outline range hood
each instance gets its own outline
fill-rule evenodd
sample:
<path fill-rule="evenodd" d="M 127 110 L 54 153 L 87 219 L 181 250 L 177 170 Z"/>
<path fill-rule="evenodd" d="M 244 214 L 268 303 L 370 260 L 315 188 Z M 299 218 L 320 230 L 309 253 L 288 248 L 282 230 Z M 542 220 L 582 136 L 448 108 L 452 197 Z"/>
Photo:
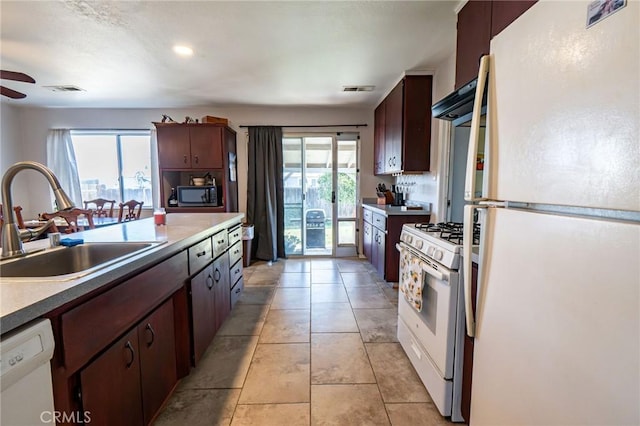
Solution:
<path fill-rule="evenodd" d="M 451 121 L 472 113 L 477 83 L 477 79 L 475 79 L 460 88 L 436 103 L 432 107 L 432 116 L 436 118 Z M 486 90 L 487 84 L 483 96 L 482 106 L 486 106 Z"/>

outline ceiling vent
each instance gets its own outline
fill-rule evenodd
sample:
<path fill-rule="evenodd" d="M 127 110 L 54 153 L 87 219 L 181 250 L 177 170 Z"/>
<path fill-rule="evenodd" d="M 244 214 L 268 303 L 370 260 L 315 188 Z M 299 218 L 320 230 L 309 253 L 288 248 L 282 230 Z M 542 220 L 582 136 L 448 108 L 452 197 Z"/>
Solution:
<path fill-rule="evenodd" d="M 45 88 L 55 92 L 74 92 L 85 91 L 85 90 L 76 86 L 68 85 L 61 85 L 59 86 L 42 86 Z"/>
<path fill-rule="evenodd" d="M 366 85 L 362 86 L 343 86 L 343 91 L 346 92 L 370 92 L 374 90 L 375 86 L 371 85 Z"/>

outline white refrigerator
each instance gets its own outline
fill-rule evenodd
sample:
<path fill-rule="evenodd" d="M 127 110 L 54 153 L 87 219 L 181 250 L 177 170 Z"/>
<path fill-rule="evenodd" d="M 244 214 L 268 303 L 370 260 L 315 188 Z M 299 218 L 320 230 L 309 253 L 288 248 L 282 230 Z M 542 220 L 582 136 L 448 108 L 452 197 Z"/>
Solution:
<path fill-rule="evenodd" d="M 468 225 L 477 210 L 482 229 L 476 313 L 467 317 L 467 331 L 475 336 L 471 410 L 471 425 L 588 425 L 640 424 L 640 18 L 640 1 L 611 1 L 612 11 L 600 22 L 591 1 L 540 1 L 491 41 L 491 56 L 483 57 L 477 93 L 481 94 L 483 79 L 489 84 L 483 196 L 475 199 L 472 189 L 465 190 L 469 204 L 465 207 L 465 261 L 472 259 Z M 476 153 L 475 143 L 480 111 L 475 109 L 469 150 L 467 188 L 474 188 Z M 464 266 L 466 288 L 470 282 L 470 264 Z M 467 314 L 471 313 L 470 290 L 466 289 Z"/>

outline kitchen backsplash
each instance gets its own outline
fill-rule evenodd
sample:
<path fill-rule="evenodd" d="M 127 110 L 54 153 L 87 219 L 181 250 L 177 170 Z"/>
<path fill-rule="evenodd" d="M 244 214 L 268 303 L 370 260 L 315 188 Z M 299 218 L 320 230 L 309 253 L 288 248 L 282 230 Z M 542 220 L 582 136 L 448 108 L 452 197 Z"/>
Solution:
<path fill-rule="evenodd" d="M 431 207 L 432 215 L 436 214 L 438 210 L 438 181 L 437 176 L 433 173 L 427 173 L 423 174 L 409 175 L 395 176 L 395 185 L 401 185 L 409 190 L 405 191 L 405 201 L 414 201 L 421 204 L 430 203 Z"/>

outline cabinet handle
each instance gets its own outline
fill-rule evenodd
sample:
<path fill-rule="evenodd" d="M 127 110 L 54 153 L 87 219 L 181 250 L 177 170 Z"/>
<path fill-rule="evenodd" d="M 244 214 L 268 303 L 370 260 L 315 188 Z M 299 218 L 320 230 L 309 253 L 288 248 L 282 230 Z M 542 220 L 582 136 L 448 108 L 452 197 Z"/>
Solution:
<path fill-rule="evenodd" d="M 214 278 L 215 282 L 219 282 L 220 278 L 221 278 L 221 274 L 218 268 L 216 268 L 214 272 Z"/>
<path fill-rule="evenodd" d="M 236 294 L 240 293 L 241 289 L 242 288 L 237 288 L 235 292 Z"/>
<path fill-rule="evenodd" d="M 131 358 L 129 359 L 131 360 L 127 362 L 126 367 L 127 369 L 130 368 L 135 360 L 135 351 L 130 341 L 127 341 L 125 345 L 125 349 L 128 349 L 130 353 Z"/>
<path fill-rule="evenodd" d="M 204 251 L 196 253 L 196 256 L 199 257 L 206 255 L 206 251 L 202 250 Z"/>
<path fill-rule="evenodd" d="M 185 165 L 186 163 L 187 165 L 187 155 L 184 155 L 183 161 Z"/>
<path fill-rule="evenodd" d="M 234 250 L 233 254 L 238 254 L 239 253 L 239 249 L 235 249 L 237 250 Z"/>
<path fill-rule="evenodd" d="M 218 240 L 217 242 L 218 244 L 222 244 L 226 241 L 224 240 Z"/>
<path fill-rule="evenodd" d="M 393 166 L 396 166 L 396 158 L 394 155 L 393 160 Z"/>
<path fill-rule="evenodd" d="M 389 166 L 392 166 L 392 158 L 389 158 L 388 163 Z"/>
<path fill-rule="evenodd" d="M 198 155 L 195 155 L 194 157 L 196 165 L 197 164 L 198 164 L 199 159 L 198 161 Z"/>
<path fill-rule="evenodd" d="M 145 325 L 145 330 L 149 331 L 151 339 L 150 342 L 148 339 L 147 342 L 146 341 L 148 347 L 151 347 L 155 340 L 155 333 L 150 323 L 147 323 L 146 327 Z"/>
<path fill-rule="evenodd" d="M 210 273 L 207 277 L 207 283 L 206 285 L 210 291 L 212 289 L 214 284 L 213 279 Z"/>
<path fill-rule="evenodd" d="M 234 273 L 234 274 L 238 274 L 240 272 L 240 268 L 237 268 Z"/>

